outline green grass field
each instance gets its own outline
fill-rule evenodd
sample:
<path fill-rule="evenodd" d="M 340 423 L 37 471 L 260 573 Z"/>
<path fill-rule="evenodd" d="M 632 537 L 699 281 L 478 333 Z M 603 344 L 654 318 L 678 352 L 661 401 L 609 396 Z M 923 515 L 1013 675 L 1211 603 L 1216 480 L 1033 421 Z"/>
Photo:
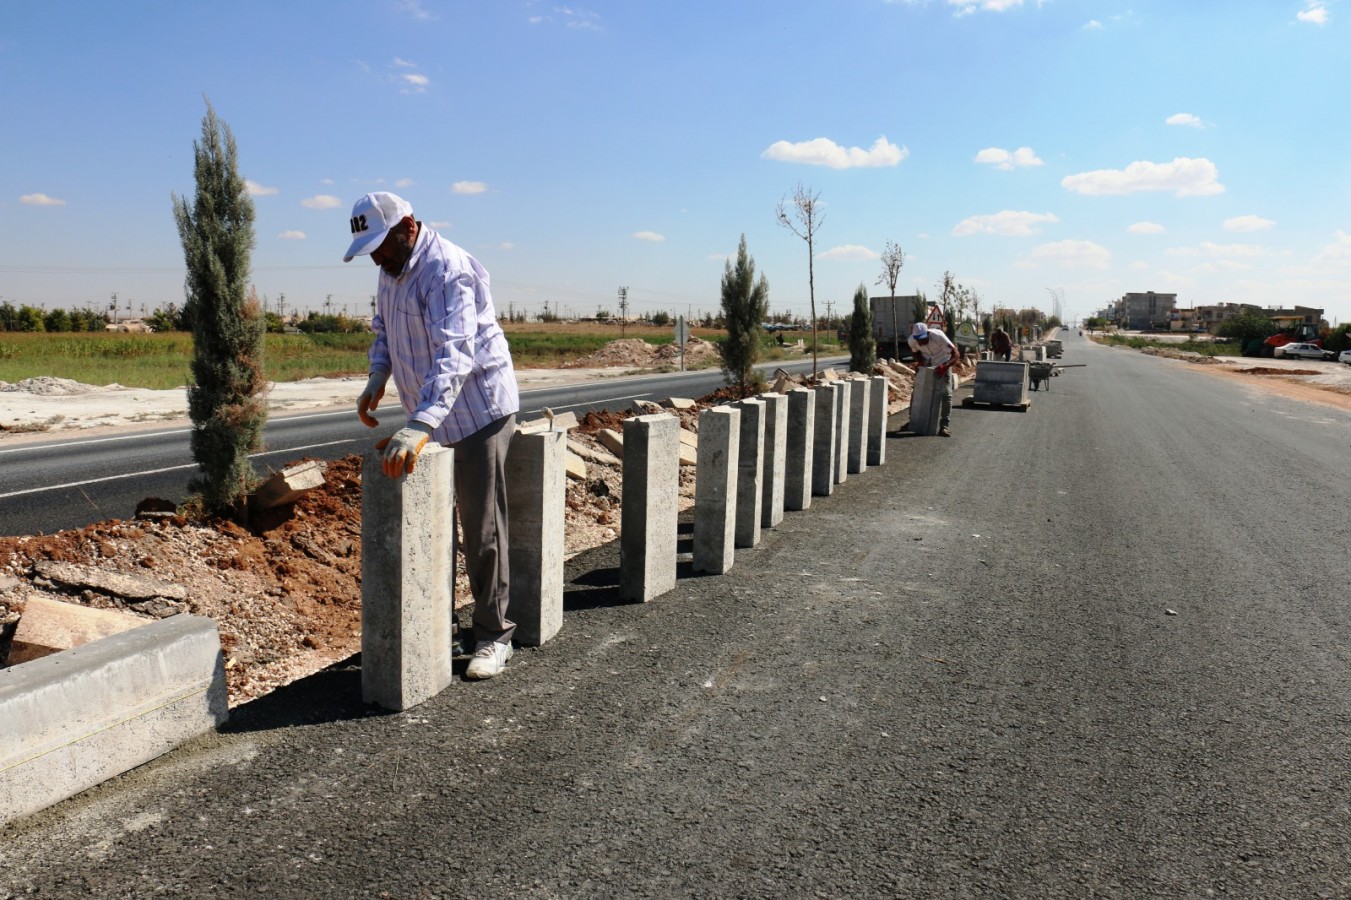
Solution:
<path fill-rule="evenodd" d="M 184 333 L 127 334 L 123 333 L 40 333 L 0 332 L 0 381 L 15 383 L 31 377 L 53 376 L 96 385 L 117 384 L 135 388 L 170 389 L 185 385 L 190 379 L 191 335 Z M 551 324 L 506 324 L 515 364 L 521 368 L 547 368 L 583 358 L 622 336 L 641 339 L 653 344 L 671 343 L 674 329 L 632 326 L 622 332 L 618 326 L 561 323 Z M 265 336 L 264 365 L 267 380 L 284 382 L 316 377 L 366 373 L 367 354 L 372 338 L 371 334 L 269 334 Z M 820 353 L 835 353 L 840 349 L 834 335 L 820 334 Z M 720 341 L 724 333 L 700 328 L 691 331 L 703 340 Z M 766 337 L 766 361 L 785 357 Z"/>

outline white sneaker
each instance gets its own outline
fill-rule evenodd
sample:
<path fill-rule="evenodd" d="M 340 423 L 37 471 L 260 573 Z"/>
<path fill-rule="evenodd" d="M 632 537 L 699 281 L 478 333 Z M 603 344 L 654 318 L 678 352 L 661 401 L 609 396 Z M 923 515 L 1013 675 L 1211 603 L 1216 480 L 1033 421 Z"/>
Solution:
<path fill-rule="evenodd" d="M 466 671 L 466 678 L 474 680 L 488 679 L 501 673 L 505 668 L 507 662 L 514 653 L 510 643 L 501 643 L 493 641 L 478 642 L 473 656 Z"/>

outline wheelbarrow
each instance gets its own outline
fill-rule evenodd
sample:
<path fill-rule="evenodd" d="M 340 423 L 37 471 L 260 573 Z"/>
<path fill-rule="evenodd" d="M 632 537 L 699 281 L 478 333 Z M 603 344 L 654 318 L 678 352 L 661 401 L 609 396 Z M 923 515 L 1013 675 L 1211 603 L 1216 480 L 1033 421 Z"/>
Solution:
<path fill-rule="evenodd" d="M 1047 361 L 1031 361 L 1029 365 L 1029 377 L 1031 390 L 1038 391 L 1042 382 L 1046 382 L 1049 392 L 1049 378 L 1059 376 L 1061 369 L 1075 367 L 1086 367 L 1087 364 L 1060 365 L 1056 363 Z"/>

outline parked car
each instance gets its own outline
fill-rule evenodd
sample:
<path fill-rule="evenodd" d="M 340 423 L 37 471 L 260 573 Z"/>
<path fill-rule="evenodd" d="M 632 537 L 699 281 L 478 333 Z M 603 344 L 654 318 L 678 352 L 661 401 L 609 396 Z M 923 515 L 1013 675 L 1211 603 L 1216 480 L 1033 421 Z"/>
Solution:
<path fill-rule="evenodd" d="M 1351 349 L 1341 351 L 1338 357 L 1339 362 L 1351 365 Z"/>
<path fill-rule="evenodd" d="M 1276 348 L 1274 356 L 1295 359 L 1323 359 L 1323 351 L 1321 347 L 1315 344 L 1303 342 L 1291 342 Z"/>

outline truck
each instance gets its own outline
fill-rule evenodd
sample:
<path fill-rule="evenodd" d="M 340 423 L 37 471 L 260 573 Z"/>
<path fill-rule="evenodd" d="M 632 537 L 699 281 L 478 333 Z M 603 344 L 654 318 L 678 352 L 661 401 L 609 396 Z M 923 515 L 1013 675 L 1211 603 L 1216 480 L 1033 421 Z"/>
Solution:
<path fill-rule="evenodd" d="M 898 359 L 908 359 L 910 355 L 907 341 L 915 320 L 916 307 L 921 301 L 918 295 L 870 297 L 870 304 L 878 355 Z"/>

